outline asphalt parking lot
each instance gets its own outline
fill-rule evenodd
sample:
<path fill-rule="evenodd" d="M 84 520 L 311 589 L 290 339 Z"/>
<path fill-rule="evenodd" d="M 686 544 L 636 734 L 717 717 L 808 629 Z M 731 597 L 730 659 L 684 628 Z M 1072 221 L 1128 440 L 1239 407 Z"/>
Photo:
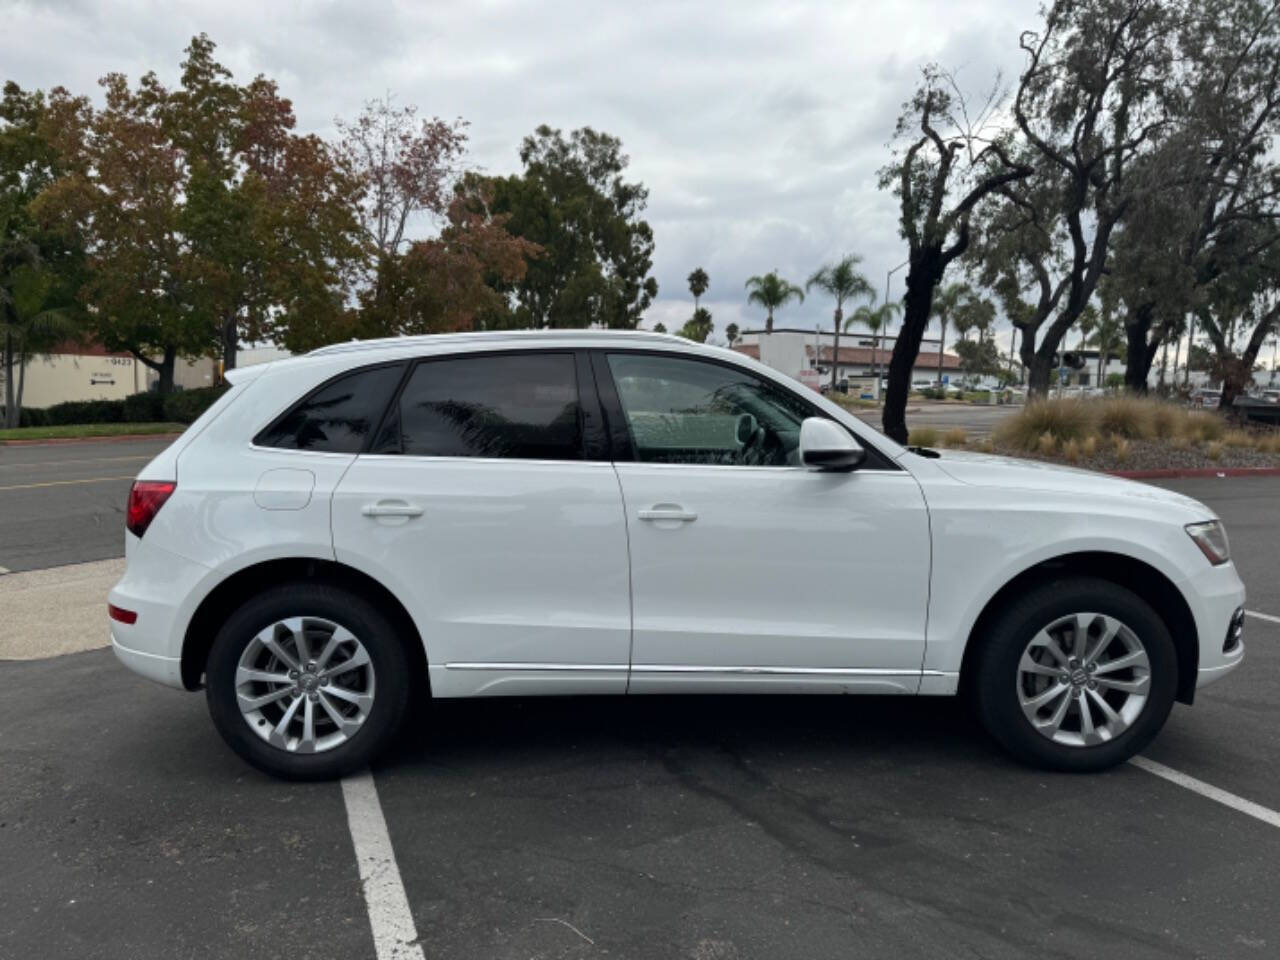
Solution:
<path fill-rule="evenodd" d="M 109 651 L 0 663 L 0 958 L 373 957 L 639 957 L 723 960 L 751 957 L 1272 957 L 1280 954 L 1280 828 L 1130 765 L 1100 776 L 1054 776 L 1015 766 L 991 745 L 957 701 L 880 698 L 665 698 L 479 701 L 435 704 L 372 776 L 394 859 L 361 846 L 362 822 L 340 784 L 290 785 L 255 774 L 221 745 L 199 697 L 162 689 L 117 667 Z M 126 476 L 160 443 L 0 449 L 0 565 L 16 571 L 118 556 Z M 1280 623 L 1254 616 L 1246 622 L 1247 663 L 1188 707 L 1178 706 L 1147 758 L 1270 810 L 1280 809 Z M 1206 501 L 1225 518 L 1252 611 L 1280 618 L 1280 479 L 1171 480 L 1164 484 Z M 417 945 L 387 947 L 385 897 L 361 891 L 397 869 Z"/>

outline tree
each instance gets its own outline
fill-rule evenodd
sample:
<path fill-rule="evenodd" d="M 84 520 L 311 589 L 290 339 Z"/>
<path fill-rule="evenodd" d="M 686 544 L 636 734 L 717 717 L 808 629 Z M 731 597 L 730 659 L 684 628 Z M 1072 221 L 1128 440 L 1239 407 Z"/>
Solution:
<path fill-rule="evenodd" d="M 854 254 L 848 254 L 839 261 L 822 267 L 813 274 L 806 283 L 806 290 L 811 292 L 815 286 L 836 301 L 833 319 L 833 355 L 831 377 L 831 388 L 836 389 L 839 365 L 839 343 L 843 322 L 843 309 L 845 301 L 858 297 L 874 298 L 874 291 L 869 281 L 856 268 L 863 258 Z"/>
<path fill-rule="evenodd" d="M 987 375 L 996 376 L 1003 372 L 1003 362 L 995 342 L 991 340 L 978 340 L 972 341 L 966 339 L 955 342 L 954 347 L 960 359 L 961 369 L 966 373 L 977 376 Z"/>
<path fill-rule="evenodd" d="M 647 188 L 622 179 L 629 162 L 618 139 L 585 126 L 566 137 L 558 130 L 543 125 L 523 141 L 520 153 L 524 175 L 492 179 L 493 213 L 508 216 L 508 232 L 539 245 L 542 251 L 519 283 L 498 286 L 515 297 L 515 325 L 525 327 L 584 327 L 635 328 L 659 289 L 650 273 L 654 245 L 652 229 L 640 216 L 647 202 Z"/>
<path fill-rule="evenodd" d="M 775 311 L 792 301 L 804 302 L 804 291 L 779 276 L 776 270 L 763 275 L 757 275 L 748 279 L 744 285 L 748 292 L 747 303 L 763 306 L 767 310 L 766 334 L 772 334 Z"/>
<path fill-rule="evenodd" d="M 1106 376 L 1105 372 L 1112 355 L 1118 355 L 1124 343 L 1125 333 L 1124 322 L 1104 296 L 1092 334 L 1088 342 L 1098 350 L 1098 360 L 1096 382 L 1102 384 Z"/>
<path fill-rule="evenodd" d="M 692 318 L 684 324 L 678 335 L 699 342 L 705 342 L 713 330 L 712 316 L 710 312 L 704 308 L 697 308 Z"/>
<path fill-rule="evenodd" d="M 965 300 L 971 296 L 971 292 L 966 285 L 957 283 L 948 285 L 935 292 L 930 315 L 939 321 L 939 343 L 937 357 L 937 381 L 940 387 L 943 380 L 943 363 L 947 325 L 956 316 Z"/>
<path fill-rule="evenodd" d="M 264 76 L 240 87 L 214 58 L 214 43 L 201 34 L 188 45 L 179 87 L 169 91 L 150 73 L 133 90 L 120 73 L 104 77 L 105 107 L 95 111 L 87 100 L 56 89 L 51 96 L 49 127 L 68 170 L 45 190 L 37 203 L 44 216 L 76 239 L 86 252 L 88 275 L 82 291 L 95 335 L 109 348 L 127 350 L 158 373 L 160 391 L 172 390 L 175 359 L 221 351 L 225 367 L 234 367 L 239 341 L 277 335 L 298 318 L 315 325 L 341 317 L 360 252 L 353 203 L 357 187 L 319 138 L 294 134 L 292 106 Z"/>
<path fill-rule="evenodd" d="M 1171 121 L 1164 80 L 1177 63 L 1170 37 L 1178 24 L 1179 4 L 1137 0 L 1059 0 L 1048 7 L 1041 31 L 1024 33 L 1019 43 L 1028 61 L 1011 108 L 1021 139 L 1018 157 L 1034 166 L 1034 175 L 1001 187 L 984 225 L 984 240 L 976 254 L 982 262 L 981 281 L 1000 294 L 1006 311 L 1022 334 L 1020 353 L 1028 371 L 1029 392 L 1046 394 L 1054 360 L 1063 338 L 1089 304 L 1105 272 L 1115 231 L 1143 189 L 1138 163 Z"/>
<path fill-rule="evenodd" d="M 726 338 L 730 347 L 732 347 L 739 337 L 739 326 L 735 323 L 729 323 L 725 329 Z"/>
<path fill-rule="evenodd" d="M 6 427 L 19 427 L 27 364 L 32 354 L 76 333 L 80 312 L 75 301 L 76 283 L 81 261 L 80 252 L 58 233 L 45 229 L 34 214 L 33 205 L 40 192 L 60 174 L 59 155 L 42 130 L 48 104 L 42 93 L 23 91 L 16 83 L 6 83 L 0 103 L 0 347 L 5 385 L 4 406 Z"/>
<path fill-rule="evenodd" d="M 972 111 L 950 74 L 929 65 L 915 94 L 904 106 L 895 130 L 895 138 L 912 137 L 909 146 L 880 171 L 880 187 L 894 191 L 900 203 L 899 229 L 909 249 L 903 321 L 890 362 L 888 390 L 882 420 L 885 433 L 899 443 L 907 443 L 905 412 L 911 377 L 925 329 L 931 315 L 934 293 L 950 264 L 967 250 L 970 240 L 970 220 L 976 206 L 999 189 L 1032 174 L 1032 165 L 1009 155 L 1009 132 L 999 128 L 996 120 L 1002 103 L 999 77 L 978 109 Z"/>
<path fill-rule="evenodd" d="M 177 356 L 196 356 L 211 351 L 218 340 L 212 319 L 195 310 L 198 286 L 206 275 L 205 264 L 183 235 L 180 223 L 188 169 L 168 136 L 162 106 L 168 94 L 151 73 L 144 77 L 135 92 L 120 73 L 104 77 L 105 106 L 95 112 L 86 98 L 75 97 L 59 87 L 51 91 L 46 127 L 66 170 L 45 188 L 32 206 L 44 222 L 84 249 L 86 272 L 80 296 L 85 305 L 89 333 L 110 351 L 126 351 L 157 374 L 160 392 L 172 391 Z"/>
<path fill-rule="evenodd" d="M 490 281 L 506 285 L 518 283 L 540 251 L 532 242 L 512 236 L 505 228 L 505 216 L 491 214 L 486 197 L 468 192 L 485 186 L 477 182 L 459 187 L 446 212 L 446 225 L 437 238 L 414 242 L 402 253 L 390 253 L 380 261 L 378 282 L 363 288 L 359 294 L 360 310 L 344 313 L 341 331 L 346 336 L 364 338 L 506 328 L 513 324 L 509 301 Z M 328 323 L 294 323 L 283 333 L 282 344 L 294 351 L 310 349 L 334 340 L 334 328 Z"/>
<path fill-rule="evenodd" d="M 660 322 L 655 324 L 654 328 L 654 332 L 662 334 L 666 334 L 668 331 L 664 324 Z"/>
<path fill-rule="evenodd" d="M 865 326 L 872 335 L 872 372 L 878 376 L 878 350 L 880 337 L 883 332 L 889 329 L 894 315 L 901 312 L 902 308 L 900 303 L 892 301 L 886 302 L 877 307 L 872 303 L 859 305 L 845 322 L 845 330 L 855 325 Z"/>
<path fill-rule="evenodd" d="M 695 304 L 695 313 L 699 306 L 700 297 L 709 289 L 709 276 L 700 266 L 688 275 L 687 279 L 690 291 L 694 298 Z"/>
<path fill-rule="evenodd" d="M 1279 240 L 1277 202 L 1280 172 L 1271 147 L 1280 122 L 1280 4 L 1250 0 L 1190 0 L 1176 40 L 1181 68 L 1161 80 L 1176 94 L 1176 122 L 1156 150 L 1142 160 L 1139 170 L 1149 187 L 1132 207 L 1118 241 L 1114 277 L 1128 312 L 1126 323 L 1128 349 L 1127 386 L 1135 391 L 1145 390 L 1154 356 L 1161 343 L 1180 334 L 1188 312 L 1196 323 L 1214 286 L 1229 272 L 1256 270 Z"/>

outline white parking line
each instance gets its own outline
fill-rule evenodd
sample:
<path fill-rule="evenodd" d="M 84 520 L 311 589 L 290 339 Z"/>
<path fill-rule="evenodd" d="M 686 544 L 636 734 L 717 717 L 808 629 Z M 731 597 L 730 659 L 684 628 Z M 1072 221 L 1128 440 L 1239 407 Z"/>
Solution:
<path fill-rule="evenodd" d="M 372 930 L 376 957 L 380 960 L 425 960 L 417 935 L 372 775 L 366 772 L 342 780 L 341 785 L 364 896 Z"/>
<path fill-rule="evenodd" d="M 1259 820 L 1272 826 L 1280 828 L 1280 813 L 1226 791 L 1193 777 L 1141 756 L 1130 758 L 1130 763 L 1150 773 L 1230 808 Z"/>
<path fill-rule="evenodd" d="M 1280 617 L 1253 611 L 1246 610 L 1244 615 L 1262 620 L 1275 623 L 1280 624 Z"/>

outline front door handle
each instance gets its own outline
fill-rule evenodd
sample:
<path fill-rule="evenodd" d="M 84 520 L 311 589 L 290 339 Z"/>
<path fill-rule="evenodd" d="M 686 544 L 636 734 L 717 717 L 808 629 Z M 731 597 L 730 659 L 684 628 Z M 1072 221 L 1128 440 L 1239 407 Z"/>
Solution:
<path fill-rule="evenodd" d="M 381 517 L 402 517 L 406 518 L 422 516 L 423 511 L 421 507 L 404 501 L 394 500 L 383 500 L 373 503 L 364 505 L 361 511 L 364 516 L 376 518 Z"/>
<path fill-rule="evenodd" d="M 658 504 L 649 509 L 643 509 L 638 512 L 639 519 L 649 521 L 665 521 L 690 522 L 697 519 L 697 514 L 675 504 Z"/>

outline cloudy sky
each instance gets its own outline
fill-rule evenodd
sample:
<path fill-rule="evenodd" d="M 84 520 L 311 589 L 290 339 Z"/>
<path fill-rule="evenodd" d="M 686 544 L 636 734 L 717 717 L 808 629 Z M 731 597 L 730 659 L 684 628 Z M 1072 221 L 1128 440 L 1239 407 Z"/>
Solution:
<path fill-rule="evenodd" d="M 587 124 L 620 137 L 631 160 L 630 175 L 651 189 L 647 217 L 657 235 L 654 270 L 661 291 L 645 322 L 677 326 L 692 312 L 685 276 L 699 264 L 711 275 L 710 303 L 719 337 L 729 321 L 748 329 L 761 323 L 760 310 L 745 305 L 745 278 L 774 268 L 799 285 L 822 263 L 851 251 L 864 257 L 864 272 L 883 290 L 886 271 L 904 259 L 892 198 L 875 187 L 897 114 L 927 60 L 955 69 L 974 90 L 989 85 L 997 69 L 1014 78 L 1020 69 L 1017 35 L 1037 22 L 1037 0 L 913 0 L 816 3 L 719 0 L 616 2 L 577 0 L 426 0 L 422 2 L 229 0 L 203 3 L 94 0 L 0 1 L 0 77 L 31 87 L 66 86 L 78 92 L 96 92 L 95 79 L 112 70 L 136 77 L 151 68 L 172 83 L 189 37 L 203 30 L 219 44 L 218 57 L 243 81 L 264 72 L 294 101 L 301 129 L 332 136 L 334 117 L 354 117 L 365 100 L 388 92 L 428 113 L 471 122 L 471 162 L 491 173 L 516 172 L 519 141 L 542 122 L 568 130 Z M 831 305 L 817 296 L 779 315 L 785 325 L 830 325 Z M 901 295 L 902 272 L 893 276 L 893 299 Z"/>

